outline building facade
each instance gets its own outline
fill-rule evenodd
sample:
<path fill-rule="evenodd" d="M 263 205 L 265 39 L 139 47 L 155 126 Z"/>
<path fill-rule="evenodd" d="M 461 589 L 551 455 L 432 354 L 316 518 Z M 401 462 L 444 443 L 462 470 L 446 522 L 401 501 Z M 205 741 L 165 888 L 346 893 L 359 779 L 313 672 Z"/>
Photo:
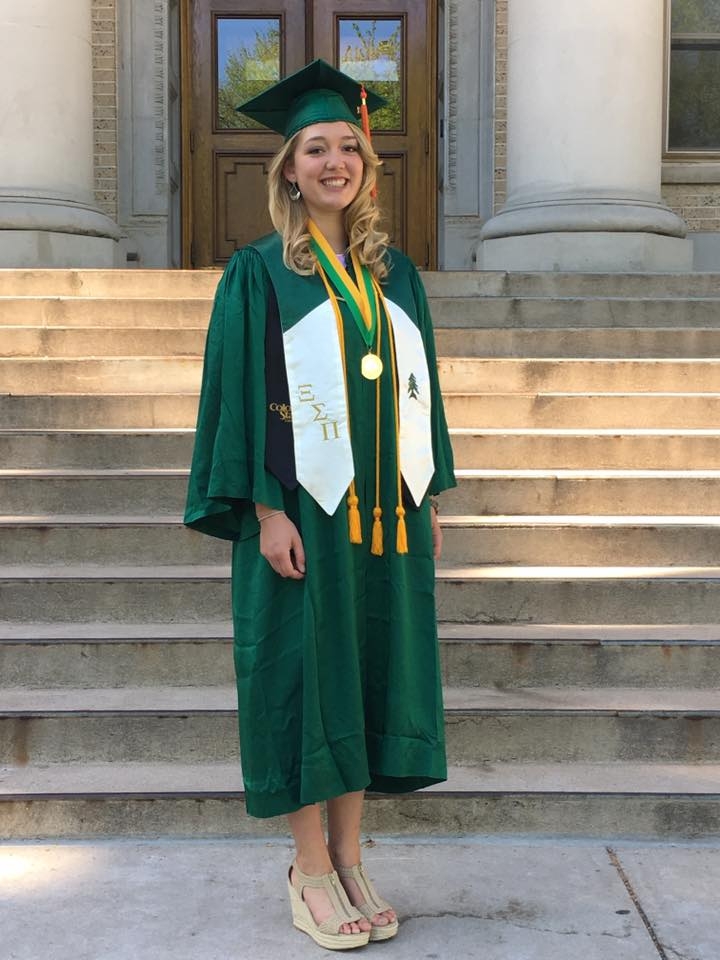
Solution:
<path fill-rule="evenodd" d="M 0 114 L 0 266 L 206 267 L 224 264 L 234 248 L 267 228 L 263 179 L 278 138 L 243 124 L 232 112 L 233 99 L 258 89 L 320 55 L 385 92 L 390 105 L 380 118 L 375 141 L 384 163 L 380 192 L 392 238 L 423 267 L 446 269 L 689 271 L 720 268 L 720 0 L 491 0 L 189 0 L 0 0 L 0 74 L 7 105 Z"/>

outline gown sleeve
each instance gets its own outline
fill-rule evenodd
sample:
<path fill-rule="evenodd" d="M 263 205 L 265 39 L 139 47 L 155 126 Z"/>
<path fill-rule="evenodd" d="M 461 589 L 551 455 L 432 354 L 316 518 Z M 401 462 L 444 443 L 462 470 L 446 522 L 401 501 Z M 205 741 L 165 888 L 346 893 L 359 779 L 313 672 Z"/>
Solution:
<path fill-rule="evenodd" d="M 431 392 L 431 422 L 433 454 L 435 470 L 428 489 L 429 494 L 438 494 L 444 490 L 457 486 L 454 471 L 453 453 L 447 426 L 438 375 L 435 343 L 431 316 L 425 290 L 416 268 L 410 263 L 410 279 L 417 312 L 417 321 L 423 340 L 430 378 Z"/>
<path fill-rule="evenodd" d="M 270 281 L 259 254 L 249 247 L 235 253 L 228 264 L 217 289 L 207 337 L 197 425 L 184 520 L 186 525 L 203 533 L 226 540 L 244 539 L 259 532 L 253 505 L 257 501 L 277 510 L 284 507 L 281 484 L 265 467 L 266 397 L 264 348 Z"/>

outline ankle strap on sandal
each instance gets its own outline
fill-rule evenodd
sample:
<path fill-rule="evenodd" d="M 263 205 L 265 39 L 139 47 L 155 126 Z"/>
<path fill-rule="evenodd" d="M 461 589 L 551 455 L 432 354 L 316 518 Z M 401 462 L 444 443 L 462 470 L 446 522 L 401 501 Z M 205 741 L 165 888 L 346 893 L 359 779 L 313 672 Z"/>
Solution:
<path fill-rule="evenodd" d="M 359 908 L 366 917 L 371 917 L 378 913 L 384 912 L 393 908 L 383 899 L 379 896 L 372 882 L 366 873 L 363 864 L 360 863 L 352 867 L 337 867 L 339 877 L 354 880 L 358 886 L 365 901 Z"/>
<path fill-rule="evenodd" d="M 354 922 L 363 919 L 363 914 L 351 904 L 343 887 L 337 872 L 333 871 L 323 875 L 315 876 L 306 874 L 293 862 L 289 874 L 290 882 L 301 898 L 305 887 L 325 890 L 332 906 L 339 924 Z M 320 926 L 325 926 L 326 921 Z"/>

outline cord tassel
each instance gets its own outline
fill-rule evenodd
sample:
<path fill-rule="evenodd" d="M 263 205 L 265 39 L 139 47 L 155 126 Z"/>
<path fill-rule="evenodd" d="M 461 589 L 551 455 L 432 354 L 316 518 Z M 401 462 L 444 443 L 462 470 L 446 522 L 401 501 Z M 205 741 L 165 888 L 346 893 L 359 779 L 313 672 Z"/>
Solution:
<path fill-rule="evenodd" d="M 382 509 L 376 506 L 373 510 L 373 515 L 374 519 L 372 533 L 371 553 L 376 556 L 383 556 L 383 528 L 381 519 L 382 515 Z"/>
<path fill-rule="evenodd" d="M 397 529 L 397 534 L 396 549 L 398 554 L 407 554 L 408 550 L 407 533 L 405 519 L 405 509 L 401 506 L 396 506 L 396 514 L 398 518 Z"/>
<path fill-rule="evenodd" d="M 359 110 L 362 130 L 370 143 L 371 141 L 371 135 L 369 113 L 367 106 L 367 93 L 363 85 L 360 92 L 361 104 Z M 377 187 L 373 186 L 371 193 L 371 197 L 376 200 L 377 197 Z"/>
<path fill-rule="evenodd" d="M 362 544 L 362 539 L 361 520 L 358 508 L 358 498 L 353 491 L 347 499 L 348 509 L 349 535 L 350 542 L 356 544 Z"/>
<path fill-rule="evenodd" d="M 389 345 L 393 386 L 395 431 L 396 465 L 397 495 L 397 504 L 395 512 L 397 517 L 396 550 L 397 554 L 408 554 L 408 542 L 405 516 L 406 512 L 402 504 L 402 477 L 401 473 L 399 439 L 400 430 L 398 376 L 397 371 L 395 341 L 391 320 L 385 300 L 379 285 L 375 281 L 375 287 L 382 305 L 387 320 L 388 340 Z"/>

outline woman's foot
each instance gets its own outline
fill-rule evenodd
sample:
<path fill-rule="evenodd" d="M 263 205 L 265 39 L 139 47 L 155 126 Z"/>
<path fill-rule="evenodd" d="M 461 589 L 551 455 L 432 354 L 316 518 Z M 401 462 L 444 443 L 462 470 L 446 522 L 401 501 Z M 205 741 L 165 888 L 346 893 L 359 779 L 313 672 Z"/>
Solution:
<path fill-rule="evenodd" d="M 378 896 L 369 878 L 365 873 L 362 864 L 356 860 L 355 864 L 346 867 L 341 862 L 335 861 L 337 871 L 351 904 L 367 916 L 375 930 L 371 931 L 371 939 L 385 939 L 384 935 L 393 936 L 398 929 L 397 913 Z M 369 911 L 372 907 L 367 904 L 386 907 L 368 916 Z M 377 934 L 374 938 L 372 933 Z"/>
<path fill-rule="evenodd" d="M 358 883 L 355 879 L 349 876 L 341 876 L 341 881 L 352 905 L 358 908 L 364 906 L 366 901 Z M 397 915 L 393 909 L 389 909 L 373 915 L 370 922 L 374 926 L 385 926 L 397 922 Z"/>
<path fill-rule="evenodd" d="M 326 891 L 322 888 L 304 887 L 302 894 L 302 898 L 307 905 L 316 924 L 320 925 L 334 914 L 335 910 Z M 371 922 L 364 917 L 356 922 L 344 923 L 339 927 L 339 933 L 346 935 L 370 932 L 372 927 Z M 316 864 L 310 864 L 298 863 L 298 869 L 304 873 L 314 876 L 319 876 L 330 873 L 335 869 L 329 860 L 324 867 Z M 294 870 L 293 866 L 290 876 L 292 882 Z M 316 869 L 310 869 L 313 865 Z"/>

